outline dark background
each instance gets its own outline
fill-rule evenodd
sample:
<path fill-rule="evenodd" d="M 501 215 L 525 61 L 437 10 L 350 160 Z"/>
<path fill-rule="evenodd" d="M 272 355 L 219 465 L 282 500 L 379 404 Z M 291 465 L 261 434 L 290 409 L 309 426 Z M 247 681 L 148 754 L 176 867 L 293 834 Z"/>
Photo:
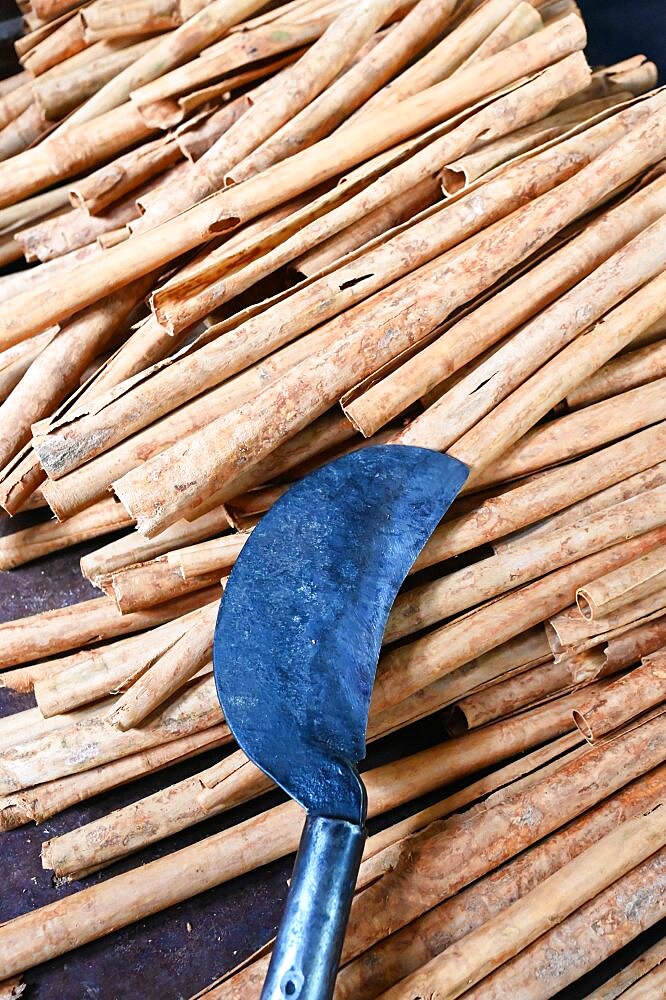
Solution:
<path fill-rule="evenodd" d="M 292 862 L 288 858 L 204 894 L 26 973 L 29 1000 L 127 1000 L 138 997 L 148 1000 L 178 1000 L 189 997 L 248 956 L 275 932 Z M 0 923 L 58 898 L 80 887 L 53 887 L 50 875 L 40 867 L 41 841 L 71 829 L 214 763 L 220 751 L 202 756 L 70 810 L 39 827 L 26 827 L 0 836 Z M 659 65 L 662 78 L 666 64 L 666 0 L 635 2 L 584 0 L 581 5 L 591 36 L 587 53 L 591 64 L 611 63 L 642 52 Z M 78 559 L 98 542 L 46 558 L 9 574 L 0 574 L 0 621 L 6 621 L 98 595 L 79 575 Z M 88 885 L 194 842 L 254 813 L 251 805 L 193 828 L 86 880 Z M 373 765 L 435 743 L 442 738 L 441 720 L 435 717 L 373 747 L 368 764 Z M 564 991 L 557 1000 L 578 1000 L 664 934 L 664 924 L 651 930 L 595 972 Z M 14 3 L 0 0 L 0 77 L 17 70 L 10 42 L 22 28 Z M 32 699 L 0 691 L 0 716 L 32 705 Z M 0 534 L 28 524 L 24 517 L 1 523 Z M 262 808 L 279 800 L 277 793 L 262 801 Z"/>

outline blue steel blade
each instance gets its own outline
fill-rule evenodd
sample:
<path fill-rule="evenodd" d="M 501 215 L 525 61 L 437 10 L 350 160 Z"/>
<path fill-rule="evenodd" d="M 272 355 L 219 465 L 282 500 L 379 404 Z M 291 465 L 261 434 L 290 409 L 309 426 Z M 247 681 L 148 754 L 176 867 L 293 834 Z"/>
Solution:
<path fill-rule="evenodd" d="M 217 618 L 214 647 L 214 668 L 219 699 L 232 732 L 249 757 L 310 813 L 358 821 L 363 799 L 353 765 L 365 756 L 365 736 L 371 693 L 384 630 L 392 603 L 411 566 L 467 478 L 468 469 L 456 460 L 432 450 L 398 445 L 371 446 L 339 458 L 294 484 L 261 520 L 246 543 L 230 576 Z"/>

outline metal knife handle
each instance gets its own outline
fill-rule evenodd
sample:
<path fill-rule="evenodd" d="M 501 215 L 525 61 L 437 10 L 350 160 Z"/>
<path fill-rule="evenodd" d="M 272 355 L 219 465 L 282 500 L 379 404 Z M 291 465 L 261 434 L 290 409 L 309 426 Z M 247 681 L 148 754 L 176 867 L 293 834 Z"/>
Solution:
<path fill-rule="evenodd" d="M 330 1000 L 333 994 L 342 946 L 365 839 L 365 829 L 345 820 L 308 816 L 300 843 L 288 896 L 260 1000 Z"/>

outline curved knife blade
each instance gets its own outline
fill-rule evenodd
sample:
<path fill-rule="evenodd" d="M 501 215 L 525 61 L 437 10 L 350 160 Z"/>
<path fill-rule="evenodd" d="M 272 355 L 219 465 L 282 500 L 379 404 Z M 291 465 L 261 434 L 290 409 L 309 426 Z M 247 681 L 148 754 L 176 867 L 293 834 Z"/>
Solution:
<path fill-rule="evenodd" d="M 363 789 L 353 766 L 365 756 L 365 735 L 373 681 L 386 622 L 394 598 L 417 555 L 467 478 L 468 469 L 453 458 L 427 449 L 395 445 L 370 446 L 337 459 L 293 485 L 264 516 L 244 546 L 230 576 L 219 611 L 214 642 L 214 669 L 219 698 L 230 729 L 251 760 L 312 814 L 361 822 L 364 809 Z"/>

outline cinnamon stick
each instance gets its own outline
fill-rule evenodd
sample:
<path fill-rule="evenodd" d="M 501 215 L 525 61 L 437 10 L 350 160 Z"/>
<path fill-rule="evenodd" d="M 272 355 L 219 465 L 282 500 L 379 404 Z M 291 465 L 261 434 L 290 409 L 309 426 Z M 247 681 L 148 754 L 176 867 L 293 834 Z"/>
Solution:
<path fill-rule="evenodd" d="M 168 621 L 215 599 L 220 593 L 219 588 L 212 587 L 147 610 L 128 615 L 120 615 L 114 601 L 107 596 L 17 620 L 0 624 L 0 665 L 6 667 L 36 659 L 117 636 L 130 634 Z"/>
<path fill-rule="evenodd" d="M 196 621 L 183 635 L 138 678 L 118 700 L 109 716 L 109 721 L 124 731 L 137 726 L 211 660 L 212 654 L 214 624 L 219 608 L 214 604 L 203 609 Z"/>
<path fill-rule="evenodd" d="M 618 544 L 551 573 L 536 581 L 490 602 L 417 640 L 387 653 L 379 662 L 372 703 L 375 711 L 380 711 L 398 702 L 414 692 L 542 621 L 569 604 L 584 574 L 602 567 L 600 574 L 631 560 L 651 548 L 662 535 L 662 528 L 636 539 Z"/>
<path fill-rule="evenodd" d="M 666 375 L 666 341 L 662 340 L 625 354 L 609 362 L 567 396 L 567 405 L 572 409 L 605 399 L 632 388 Z"/>
<path fill-rule="evenodd" d="M 666 585 L 666 553 L 659 548 L 620 570 L 594 581 L 578 590 L 575 601 L 584 617 L 590 619 L 601 617 L 621 607 L 650 594 Z"/>
<path fill-rule="evenodd" d="M 551 875 L 504 911 L 429 962 L 420 970 L 383 995 L 387 998 L 411 998 L 429 990 L 437 1000 L 445 997 L 453 1000 L 517 954 L 543 934 L 608 887 L 643 863 L 662 847 L 666 838 L 662 803 L 651 811 L 627 821 Z"/>
<path fill-rule="evenodd" d="M 609 685 L 590 703 L 574 710 L 574 720 L 580 731 L 589 742 L 594 742 L 606 733 L 618 728 L 626 722 L 636 717 L 666 699 L 666 654 L 657 652 L 651 654 L 645 662 Z"/>

